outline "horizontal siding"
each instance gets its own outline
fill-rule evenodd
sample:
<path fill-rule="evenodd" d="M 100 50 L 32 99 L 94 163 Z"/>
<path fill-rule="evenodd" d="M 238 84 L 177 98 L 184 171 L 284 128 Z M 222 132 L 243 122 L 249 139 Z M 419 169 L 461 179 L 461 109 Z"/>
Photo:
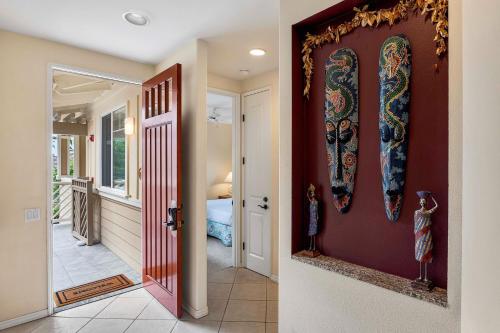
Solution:
<path fill-rule="evenodd" d="M 115 202 L 106 198 L 101 197 L 101 242 L 109 249 L 123 260 L 136 271 L 140 274 L 141 270 L 141 212 L 139 208 L 131 207 Z"/>
<path fill-rule="evenodd" d="M 102 197 L 102 208 L 104 208 L 112 211 L 118 214 L 138 223 L 140 223 L 141 219 L 141 212 L 140 208 L 138 208 L 131 206 L 127 206 L 123 204 Z"/>

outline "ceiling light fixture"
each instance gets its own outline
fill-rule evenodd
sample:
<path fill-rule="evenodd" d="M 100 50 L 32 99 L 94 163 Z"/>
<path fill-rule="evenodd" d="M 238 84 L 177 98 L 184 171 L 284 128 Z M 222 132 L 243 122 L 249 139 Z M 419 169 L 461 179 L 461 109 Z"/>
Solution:
<path fill-rule="evenodd" d="M 255 56 L 263 56 L 267 53 L 266 52 L 264 49 L 260 49 L 256 48 L 257 49 L 252 49 L 248 52 L 252 55 Z"/>
<path fill-rule="evenodd" d="M 247 69 L 240 69 L 240 73 L 243 75 L 248 75 L 250 71 Z"/>
<path fill-rule="evenodd" d="M 147 16 L 136 11 L 134 11 L 130 10 L 130 11 L 125 12 L 122 16 L 125 21 L 131 24 L 138 26 L 144 26 L 148 24 L 149 20 Z"/>

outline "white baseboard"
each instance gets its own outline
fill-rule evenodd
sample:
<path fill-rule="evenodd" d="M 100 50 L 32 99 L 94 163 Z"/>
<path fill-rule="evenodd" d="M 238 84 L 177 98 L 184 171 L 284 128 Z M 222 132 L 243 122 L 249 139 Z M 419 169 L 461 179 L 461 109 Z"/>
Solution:
<path fill-rule="evenodd" d="M 278 275 L 271 274 L 270 278 L 273 282 L 278 283 L 279 283 L 279 279 Z"/>
<path fill-rule="evenodd" d="M 205 307 L 205 308 L 198 310 L 194 309 L 194 308 L 187 304 L 183 304 L 183 309 L 190 314 L 193 318 L 198 319 L 208 315 L 208 306 Z"/>
<path fill-rule="evenodd" d="M 0 322 L 0 331 L 9 328 L 16 326 L 48 316 L 48 311 L 49 310 L 46 309 L 39 311 L 22 316 Z"/>

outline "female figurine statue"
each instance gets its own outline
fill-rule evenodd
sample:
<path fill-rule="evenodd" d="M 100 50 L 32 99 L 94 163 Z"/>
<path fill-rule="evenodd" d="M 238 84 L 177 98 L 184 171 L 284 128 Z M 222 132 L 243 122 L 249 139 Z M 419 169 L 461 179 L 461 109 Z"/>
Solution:
<path fill-rule="evenodd" d="M 414 218 L 415 248 L 415 257 L 420 266 L 420 273 L 419 277 L 415 282 L 415 286 L 429 290 L 432 290 L 432 282 L 427 279 L 427 264 L 432 262 L 432 254 L 433 244 L 431 230 L 431 214 L 437 210 L 438 206 L 437 202 L 429 191 L 418 191 L 417 194 L 420 199 L 419 203 L 421 208 L 415 211 Z M 434 207 L 430 209 L 427 209 L 427 200 L 429 196 L 434 201 Z M 424 266 L 424 276 L 422 276 L 422 263 Z"/>
<path fill-rule="evenodd" d="M 310 256 L 316 256 L 320 254 L 316 249 L 315 238 L 318 232 L 318 222 L 319 218 L 318 213 L 318 202 L 316 198 L 315 189 L 314 185 L 310 184 L 307 193 L 307 197 L 310 203 L 309 206 L 309 222 L 308 235 L 310 238 L 310 240 L 308 252 Z"/>

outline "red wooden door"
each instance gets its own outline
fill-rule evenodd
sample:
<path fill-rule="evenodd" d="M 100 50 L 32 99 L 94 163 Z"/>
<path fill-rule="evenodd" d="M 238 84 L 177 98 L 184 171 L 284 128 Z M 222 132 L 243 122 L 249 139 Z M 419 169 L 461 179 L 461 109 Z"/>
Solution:
<path fill-rule="evenodd" d="M 171 312 L 179 318 L 182 314 L 182 211 L 181 174 L 181 64 L 176 64 L 143 84 L 142 91 L 143 104 L 142 111 L 142 249 L 143 256 L 142 273 L 144 287 L 162 304 Z"/>

